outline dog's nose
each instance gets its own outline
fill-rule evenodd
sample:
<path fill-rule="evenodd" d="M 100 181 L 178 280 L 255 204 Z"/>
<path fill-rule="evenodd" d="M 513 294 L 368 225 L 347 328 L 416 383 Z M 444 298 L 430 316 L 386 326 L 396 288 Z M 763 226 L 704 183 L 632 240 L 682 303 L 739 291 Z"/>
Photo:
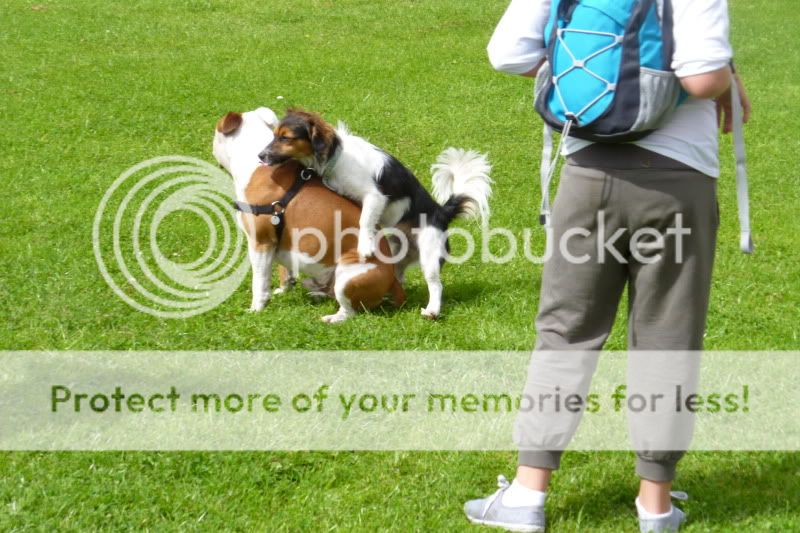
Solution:
<path fill-rule="evenodd" d="M 259 159 L 264 163 L 268 162 L 269 154 L 269 150 L 270 149 L 266 148 L 265 149 L 261 151 L 258 155 Z"/>

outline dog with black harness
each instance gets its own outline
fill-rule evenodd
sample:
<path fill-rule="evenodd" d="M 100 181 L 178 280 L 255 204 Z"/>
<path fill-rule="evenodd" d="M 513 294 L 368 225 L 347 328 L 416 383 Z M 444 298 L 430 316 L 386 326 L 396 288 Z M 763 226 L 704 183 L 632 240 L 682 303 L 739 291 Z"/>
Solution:
<path fill-rule="evenodd" d="M 390 245 L 383 237 L 378 244 L 383 253 L 362 261 L 358 253 L 358 231 L 361 209 L 354 203 L 336 194 L 323 185 L 318 173 L 293 161 L 274 166 L 263 164 L 257 155 L 272 139 L 273 113 L 265 108 L 245 113 L 228 113 L 217 122 L 213 145 L 214 158 L 233 176 L 235 182 L 237 219 L 248 238 L 248 249 L 253 275 L 252 311 L 262 310 L 271 297 L 272 263 L 276 261 L 294 273 L 302 273 L 311 277 L 317 286 L 329 288 L 340 307 L 336 313 L 322 317 L 323 322 L 333 323 L 345 320 L 361 309 L 371 309 L 379 305 L 389 293 L 397 306 L 405 301 L 405 294 L 396 277 L 393 265 L 380 259 L 391 257 Z"/>

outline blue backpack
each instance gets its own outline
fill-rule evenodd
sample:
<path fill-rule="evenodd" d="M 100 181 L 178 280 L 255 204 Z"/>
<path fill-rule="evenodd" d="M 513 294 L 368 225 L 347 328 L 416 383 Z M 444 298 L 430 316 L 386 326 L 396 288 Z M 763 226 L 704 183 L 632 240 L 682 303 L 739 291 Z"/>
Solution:
<path fill-rule="evenodd" d="M 545 122 L 541 175 L 543 200 L 540 222 L 549 227 L 549 186 L 557 163 L 560 144 L 553 159 L 552 128 L 561 132 L 561 143 L 567 135 L 594 142 L 623 143 L 641 139 L 662 125 L 688 96 L 671 68 L 674 49 L 671 2 L 667 0 L 552 0 L 550 17 L 545 29 L 546 61 L 538 71 L 534 92 L 534 106 Z M 743 251 L 751 251 L 746 174 L 744 164 L 744 149 L 740 120 L 735 132 L 737 151 L 737 183 Z M 741 111 L 738 95 L 734 94 L 734 120 Z"/>
<path fill-rule="evenodd" d="M 561 131 L 568 122 L 571 136 L 598 142 L 627 142 L 642 138 L 660 125 L 686 96 L 670 67 L 674 50 L 670 1 L 663 2 L 663 14 L 659 14 L 659 2 L 650 0 L 553 0 L 549 22 L 546 27 L 547 62 L 538 73 L 535 95 L 535 107 L 548 125 Z"/>

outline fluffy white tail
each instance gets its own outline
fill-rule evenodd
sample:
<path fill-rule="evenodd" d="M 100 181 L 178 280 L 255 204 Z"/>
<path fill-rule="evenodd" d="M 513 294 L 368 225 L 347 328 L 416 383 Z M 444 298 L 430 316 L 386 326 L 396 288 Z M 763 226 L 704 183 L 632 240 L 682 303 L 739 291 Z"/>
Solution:
<path fill-rule="evenodd" d="M 486 155 L 475 151 L 449 147 L 444 150 L 437 158 L 436 162 L 431 167 L 434 198 L 442 205 L 454 196 L 461 196 L 467 199 L 463 202 L 462 214 L 467 217 L 474 218 L 480 218 L 482 222 L 487 222 L 490 214 L 489 199 L 492 192 L 491 188 L 492 180 L 489 175 L 491 171 L 491 166 Z"/>

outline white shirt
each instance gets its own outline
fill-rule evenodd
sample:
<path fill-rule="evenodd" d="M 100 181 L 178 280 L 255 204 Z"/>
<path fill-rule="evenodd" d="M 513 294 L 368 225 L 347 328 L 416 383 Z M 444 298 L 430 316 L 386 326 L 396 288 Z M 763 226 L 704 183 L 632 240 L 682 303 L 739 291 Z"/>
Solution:
<path fill-rule="evenodd" d="M 728 37 L 729 31 L 727 0 L 672 0 L 675 49 L 671 65 L 677 76 L 683 77 L 711 72 L 724 67 L 730 62 L 732 52 Z M 716 113 L 713 101 L 690 98 L 681 104 L 665 125 L 634 144 L 684 163 L 711 177 L 719 177 L 718 138 Z M 512 0 L 496 28 L 487 48 L 490 61 L 495 69 L 508 73 L 521 74 L 530 71 L 545 57 L 544 28 L 550 13 L 550 0 Z M 566 138 L 564 145 L 565 156 L 592 143 L 580 139 Z"/>

